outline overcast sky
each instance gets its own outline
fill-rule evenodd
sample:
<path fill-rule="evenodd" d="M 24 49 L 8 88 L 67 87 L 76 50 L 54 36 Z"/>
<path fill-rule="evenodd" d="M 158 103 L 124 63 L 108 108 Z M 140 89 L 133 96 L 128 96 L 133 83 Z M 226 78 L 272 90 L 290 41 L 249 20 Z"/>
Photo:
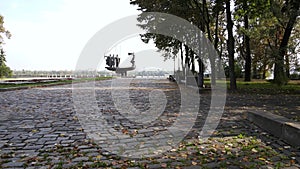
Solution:
<path fill-rule="evenodd" d="M 98 31 L 105 26 L 117 20 L 127 16 L 139 14 L 135 6 L 129 5 L 129 0 L 42 0 L 2 0 L 0 6 L 0 14 L 4 16 L 4 26 L 11 32 L 12 36 L 10 40 L 5 39 L 4 51 L 6 51 L 7 63 L 13 70 L 74 70 L 78 58 L 83 48 L 89 39 Z M 112 51 L 115 53 L 125 53 L 129 51 L 120 45 Z M 142 42 L 136 40 L 131 43 L 140 43 L 139 45 L 131 44 L 135 46 L 143 45 Z M 149 59 L 157 63 L 159 59 Z M 145 51 L 154 46 L 149 47 L 145 47 Z M 146 65 L 141 65 L 138 67 L 146 67 Z M 135 52 L 133 47 L 130 52 Z M 169 69 L 172 64 L 170 65 L 165 68 Z"/>

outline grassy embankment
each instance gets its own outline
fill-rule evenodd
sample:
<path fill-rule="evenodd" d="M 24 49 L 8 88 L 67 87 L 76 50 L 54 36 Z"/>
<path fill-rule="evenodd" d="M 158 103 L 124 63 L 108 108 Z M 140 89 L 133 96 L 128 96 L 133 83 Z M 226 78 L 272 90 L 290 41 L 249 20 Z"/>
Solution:
<path fill-rule="evenodd" d="M 39 81 L 35 83 L 25 83 L 17 84 L 11 83 L 3 84 L 5 83 L 0 83 L 0 88 L 10 88 L 27 87 L 41 87 L 51 85 L 56 85 L 71 84 L 73 82 L 77 83 L 80 82 L 84 82 L 96 80 L 95 81 L 103 80 L 107 80 L 113 78 L 111 77 L 98 77 L 96 78 L 87 78 L 73 79 L 64 79 L 56 81 L 40 82 Z"/>

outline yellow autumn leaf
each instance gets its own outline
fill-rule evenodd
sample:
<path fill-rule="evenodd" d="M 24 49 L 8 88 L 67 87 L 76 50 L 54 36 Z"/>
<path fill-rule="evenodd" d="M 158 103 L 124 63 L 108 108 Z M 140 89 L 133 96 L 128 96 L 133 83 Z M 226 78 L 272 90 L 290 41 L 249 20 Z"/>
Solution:
<path fill-rule="evenodd" d="M 266 161 L 266 159 L 261 157 L 260 156 L 259 160 L 264 161 Z"/>

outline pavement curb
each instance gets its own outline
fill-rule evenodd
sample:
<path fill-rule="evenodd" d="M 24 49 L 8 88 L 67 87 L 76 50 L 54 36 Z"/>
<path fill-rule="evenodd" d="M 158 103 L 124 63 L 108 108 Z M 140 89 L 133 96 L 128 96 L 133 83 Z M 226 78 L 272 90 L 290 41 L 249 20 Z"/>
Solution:
<path fill-rule="evenodd" d="M 268 131 L 271 134 L 284 140 L 288 143 L 294 146 L 299 147 L 300 147 L 300 123 L 292 120 L 285 117 L 281 116 L 271 113 L 263 111 L 256 111 L 254 112 L 247 112 L 247 119 L 251 122 L 252 122 L 264 130 Z"/>

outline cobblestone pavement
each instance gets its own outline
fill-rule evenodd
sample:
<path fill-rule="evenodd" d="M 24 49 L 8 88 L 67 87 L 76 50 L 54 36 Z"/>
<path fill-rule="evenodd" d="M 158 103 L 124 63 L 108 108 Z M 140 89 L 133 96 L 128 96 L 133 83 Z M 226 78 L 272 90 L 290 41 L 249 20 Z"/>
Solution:
<path fill-rule="evenodd" d="M 270 135 L 244 119 L 243 113 L 248 105 L 241 103 L 241 98 L 234 95 L 228 95 L 225 111 L 217 129 L 209 140 L 198 139 L 198 133 L 203 126 L 210 104 L 210 92 L 202 92 L 201 97 L 200 112 L 192 129 L 182 142 L 168 151 L 154 157 L 128 158 L 119 156 L 108 151 L 106 140 L 108 136 L 99 135 L 98 139 L 103 137 L 103 142 L 98 142 L 89 138 L 80 122 L 74 108 L 71 85 L 62 86 L 0 92 L 0 101 L 1 105 L 0 114 L 0 168 L 191 168 L 300 168 L 300 148 L 290 146 L 283 141 Z M 117 112 L 112 101 L 110 87 L 111 81 L 97 81 L 95 90 L 96 102 L 104 115 L 108 124 L 117 132 L 132 138 L 141 137 L 154 137 L 173 124 L 177 117 L 180 106 L 180 94 L 176 84 L 163 80 L 151 80 L 146 82 L 141 80 L 134 80 L 131 84 L 130 100 L 136 109 L 145 111 L 151 108 L 148 96 L 151 89 L 163 89 L 167 99 L 167 104 L 162 115 L 148 125 L 130 124 L 129 120 Z M 126 145 L 131 145 L 125 139 L 117 138 Z M 102 130 L 100 126 L 97 130 Z"/>
<path fill-rule="evenodd" d="M 271 93 L 267 94 L 255 94 L 255 92 L 252 93 L 254 94 L 231 94 L 229 98 L 228 99 L 228 105 L 234 107 L 240 107 L 242 106 L 250 108 L 257 109 L 265 110 L 272 113 L 289 118 L 290 119 L 300 122 L 300 93 L 296 95 L 296 92 L 292 94 L 276 94 L 276 95 Z"/>

